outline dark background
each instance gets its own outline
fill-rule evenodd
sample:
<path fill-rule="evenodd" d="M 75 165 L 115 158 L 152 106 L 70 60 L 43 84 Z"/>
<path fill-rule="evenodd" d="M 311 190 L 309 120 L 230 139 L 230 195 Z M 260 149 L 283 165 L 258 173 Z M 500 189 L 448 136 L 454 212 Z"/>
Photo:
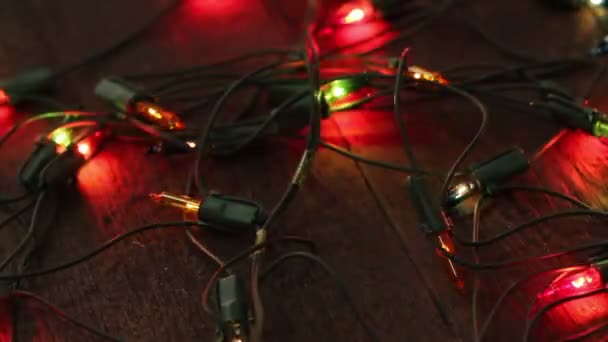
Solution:
<path fill-rule="evenodd" d="M 456 292 L 428 240 L 419 231 L 416 218 L 404 188 L 405 175 L 359 164 L 322 149 L 299 196 L 276 224 L 284 233 L 305 236 L 317 242 L 321 254 L 346 282 L 358 305 L 385 341 L 471 340 L 470 295 Z M 44 297 L 80 319 L 130 341 L 210 341 L 214 326 L 201 308 L 200 293 L 215 266 L 187 242 L 181 229 L 143 234 L 114 247 L 89 262 L 59 273 L 23 282 L 23 287 Z M 145 156 L 145 147 L 113 141 L 80 171 L 77 182 L 47 202 L 46 207 L 59 206 L 56 217 L 45 217 L 46 233 L 31 267 L 35 269 L 53 265 L 81 254 L 134 226 L 179 219 L 177 211 L 157 207 L 147 199 L 148 192 L 165 190 L 181 192 L 191 160 L 187 157 Z M 185 4 L 163 19 L 143 38 L 109 59 L 70 75 L 58 84 L 54 96 L 68 103 L 101 108 L 91 91 L 97 79 L 112 74 L 169 70 L 178 66 L 208 63 L 266 47 L 296 46 L 301 35 L 259 0 L 184 0 Z M 459 1 L 411 39 L 391 46 L 387 53 L 398 54 L 404 46 L 412 46 L 412 62 L 434 69 L 478 62 L 515 63 L 471 30 L 467 22 L 473 22 L 506 46 L 526 50 L 540 60 L 581 55 L 601 37 L 589 9 L 576 12 L 552 10 L 539 1 Z M 9 76 L 36 65 L 63 66 L 102 48 L 154 15 L 167 1 L 5 0 L 0 6 L 0 75 Z M 340 298 L 331 279 L 305 262 L 297 261 L 277 272 L 263 289 L 266 312 L 266 341 L 364 341 L 364 334 Z M 599 208 L 608 208 L 607 162 L 608 146 L 605 140 L 570 130 L 532 165 L 532 169 L 514 183 L 542 185 L 571 194 Z M 253 198 L 270 207 L 279 198 L 297 162 L 303 145 L 297 141 L 263 145 L 228 161 L 206 160 L 204 172 L 213 188 L 229 194 Z M 446 171 L 476 130 L 480 115 L 467 103 L 454 99 L 420 103 L 408 108 L 408 131 L 423 166 Z M 398 135 L 389 112 L 354 111 L 336 114 L 324 122 L 322 136 L 365 156 L 405 163 Z M 481 259 L 488 262 L 541 253 L 608 236 L 601 220 L 583 218 L 554 220 L 480 251 Z M 489 157 L 506 148 L 517 144 L 532 154 L 563 128 L 546 119 L 492 105 L 490 127 L 466 164 Z M 482 236 L 489 236 L 533 217 L 569 207 L 539 195 L 519 194 L 494 201 L 482 214 Z M 539 340 L 553 340 L 608 318 L 608 298 L 599 296 L 558 309 L 542 321 L 536 336 Z M 22 304 L 19 334 L 21 341 L 81 341 L 93 338 L 34 305 Z M 491 327 L 489 339 L 500 341 L 520 340 L 528 308 L 540 287 L 531 286 L 509 300 Z M 40 124 L 19 133 L 2 151 L 1 192 L 16 192 L 15 171 L 46 126 Z M 481 318 L 503 288 L 532 271 L 567 262 L 563 260 L 550 263 L 524 265 L 513 270 L 485 273 L 481 280 Z M 197 235 L 225 259 L 246 246 L 248 242 L 202 231 Z M 561 80 L 564 88 L 582 96 L 603 61 Z M 0 133 L 20 118 L 43 110 L 29 107 L 17 109 L 0 108 Z M 16 224 L 1 230 L 1 252 L 7 253 L 24 231 Z M 608 109 L 603 93 L 608 82 L 601 78 L 589 100 L 593 106 Z M 375 25 L 336 35 L 337 40 L 374 34 Z M 287 1 L 284 9 L 292 15 L 302 13 L 303 1 Z M 456 227 L 465 236 L 471 235 L 466 219 Z M 419 2 L 436 7 L 438 0 Z"/>

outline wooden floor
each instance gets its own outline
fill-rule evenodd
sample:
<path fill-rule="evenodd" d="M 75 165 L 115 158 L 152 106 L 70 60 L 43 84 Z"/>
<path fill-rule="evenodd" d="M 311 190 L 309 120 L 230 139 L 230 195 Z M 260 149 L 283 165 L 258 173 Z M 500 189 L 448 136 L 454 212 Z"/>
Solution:
<path fill-rule="evenodd" d="M 406 175 L 353 162 L 328 150 L 321 150 L 301 193 L 275 226 L 283 233 L 305 236 L 317 242 L 320 254 L 346 282 L 361 311 L 385 341 L 470 341 L 472 333 L 470 294 L 457 292 L 430 243 L 418 229 L 416 216 L 404 188 Z M 45 298 L 84 321 L 131 341 L 211 341 L 214 325 L 201 308 L 200 293 L 215 266 L 187 242 L 181 229 L 143 234 L 118 245 L 85 264 L 51 275 L 25 281 L 22 287 Z M 45 217 L 46 233 L 31 269 L 43 268 L 78 256 L 114 236 L 138 225 L 180 219 L 175 210 L 158 208 L 146 198 L 149 191 L 181 191 L 192 159 L 144 155 L 146 147 L 114 141 L 80 171 L 77 183 L 45 202 L 60 209 L 55 217 Z M 267 47 L 294 45 L 301 36 L 258 0 L 186 0 L 184 5 L 160 22 L 141 40 L 102 62 L 71 75 L 60 82 L 53 93 L 58 99 L 90 108 L 103 108 L 92 92 L 95 82 L 105 75 L 168 70 L 177 67 L 211 62 Z M 412 46 L 412 62 L 435 69 L 469 63 L 516 63 L 481 38 L 466 22 L 474 22 L 506 46 L 524 50 L 541 60 L 581 55 L 600 38 L 590 11 L 573 12 L 549 10 L 540 0 L 458 2 L 412 40 L 393 45 L 389 52 L 396 55 L 404 46 Z M 156 13 L 168 0 L 43 1 L 21 0 L 0 4 L 0 76 L 9 76 L 36 65 L 63 66 L 106 46 Z M 263 287 L 267 341 L 365 341 L 365 335 L 325 273 L 304 262 L 295 262 L 275 274 Z M 534 162 L 531 170 L 514 183 L 541 185 L 571 194 L 599 208 L 608 209 L 608 141 L 570 130 Z M 279 198 L 299 158 L 302 143 L 282 142 L 263 145 L 231 160 L 205 162 L 204 172 L 210 185 L 222 192 L 256 199 L 270 208 Z M 446 171 L 479 126 L 479 114 L 468 104 L 455 99 L 421 103 L 407 108 L 408 128 L 421 163 L 426 167 Z M 323 137 L 368 157 L 406 163 L 390 113 L 375 111 L 340 112 L 323 123 Z M 604 224 L 597 219 L 555 219 L 479 252 L 482 260 L 489 262 L 542 253 L 608 237 Z M 515 144 L 533 154 L 563 128 L 544 118 L 491 105 L 490 127 L 466 164 L 481 160 Z M 533 217 L 567 208 L 569 204 L 536 195 L 519 194 L 494 201 L 482 214 L 482 236 L 490 236 Z M 608 318 L 608 298 L 598 298 L 554 311 L 542 323 L 535 335 L 538 340 L 553 341 Z M 85 341 L 93 338 L 37 306 L 22 304 L 18 336 L 20 341 Z M 506 341 L 521 339 L 528 309 L 539 287 L 531 285 L 510 299 L 491 326 L 487 340 Z M 1 149 L 1 193 L 16 193 L 15 171 L 46 126 L 34 125 Z M 508 271 L 482 273 L 480 317 L 484 318 L 499 293 L 513 281 L 553 263 L 531 263 Z M 223 257 L 230 257 L 246 246 L 248 242 L 201 231 L 199 236 Z M 581 96 L 604 60 L 563 80 L 565 88 Z M 17 110 L 0 107 L 0 132 L 24 116 L 39 112 L 45 108 L 29 107 Z M 25 229 L 16 224 L 2 229 L 1 251 L 4 256 Z M 603 95 L 608 83 L 602 78 L 590 100 L 593 105 L 608 111 L 608 99 Z M 462 235 L 470 235 L 469 221 L 463 220 L 455 229 Z M 352 35 L 370 34 L 360 30 Z M 437 5 L 439 1 L 420 1 Z"/>

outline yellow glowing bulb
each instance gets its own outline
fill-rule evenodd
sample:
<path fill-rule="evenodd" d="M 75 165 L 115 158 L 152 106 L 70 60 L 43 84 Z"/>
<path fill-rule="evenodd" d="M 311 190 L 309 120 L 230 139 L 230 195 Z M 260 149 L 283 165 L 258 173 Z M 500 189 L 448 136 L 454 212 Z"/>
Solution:
<path fill-rule="evenodd" d="M 188 141 L 187 140 L 186 145 L 189 147 L 193 149 L 196 148 L 196 143 L 193 141 Z"/>
<path fill-rule="evenodd" d="M 59 130 L 53 134 L 52 139 L 56 144 L 65 147 L 69 146 L 71 143 L 71 137 L 69 133 L 65 130 Z"/>
<path fill-rule="evenodd" d="M 589 2 L 591 5 L 598 6 L 603 4 L 604 2 L 604 0 L 589 0 Z"/>
<path fill-rule="evenodd" d="M 162 114 L 156 109 L 151 107 L 147 109 L 148 113 L 149 114 L 154 117 L 158 119 L 162 119 Z"/>
<path fill-rule="evenodd" d="M 363 20 L 365 16 L 365 12 L 362 9 L 358 8 L 353 8 L 343 19 L 343 23 L 348 24 L 354 23 Z"/>
<path fill-rule="evenodd" d="M 420 79 L 422 76 L 422 74 L 417 72 L 413 74 L 413 78 L 418 79 Z"/>

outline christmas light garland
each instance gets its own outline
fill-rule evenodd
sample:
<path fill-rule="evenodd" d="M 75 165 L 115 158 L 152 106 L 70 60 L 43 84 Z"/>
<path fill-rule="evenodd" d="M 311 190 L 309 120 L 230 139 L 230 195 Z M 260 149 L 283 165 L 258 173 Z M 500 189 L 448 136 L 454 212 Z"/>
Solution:
<path fill-rule="evenodd" d="M 386 58 L 364 54 L 339 54 L 362 43 L 357 42 L 325 52 L 318 47 L 317 37 L 327 28 L 338 29 L 342 26 L 363 25 L 375 20 L 393 20 L 395 27 L 413 22 L 401 17 L 413 10 L 388 1 L 364 1 L 364 5 L 354 2 L 325 13 L 309 24 L 303 50 L 277 49 L 262 51 L 216 63 L 174 71 L 103 78 L 93 92 L 110 106 L 100 111 L 62 110 L 33 116 L 11 127 L 0 139 L 0 148 L 18 130 L 38 120 L 61 121 L 37 142 L 16 176 L 24 192 L 17 195 L 0 194 L 0 206 L 36 198 L 0 222 L 0 229 L 33 208 L 29 228 L 24 238 L 0 264 L 1 272 L 28 247 L 36 229 L 40 208 L 46 196 L 73 180 L 84 163 L 92 162 L 107 140 L 129 138 L 148 143 L 152 152 L 162 154 L 191 154 L 194 160 L 185 191 L 179 194 L 152 188 L 151 200 L 180 209 L 190 220 L 145 225 L 120 235 L 81 257 L 41 270 L 0 273 L 0 282 L 8 282 L 5 297 L 18 296 L 34 299 L 89 332 L 109 340 L 120 340 L 70 318 L 49 303 L 16 287 L 17 280 L 51 274 L 85 262 L 126 238 L 149 230 L 184 227 L 190 240 L 219 265 L 202 292 L 202 305 L 218 325 L 218 340 L 231 342 L 262 341 L 265 316 L 259 288 L 271 272 L 289 259 L 303 258 L 319 264 L 336 282 L 341 293 L 370 340 L 380 342 L 382 334 L 366 320 L 336 273 L 315 251 L 292 251 L 281 256 L 262 269 L 266 247 L 281 242 L 295 242 L 315 247 L 311 241 L 298 237 L 283 236 L 273 224 L 294 199 L 312 166 L 319 148 L 326 148 L 356 161 L 410 175 L 406 186 L 416 207 L 422 232 L 430 238 L 459 290 L 469 286 L 468 274 L 473 272 L 473 328 L 475 341 L 483 340 L 490 324 L 505 299 L 530 279 L 524 279 L 511 287 L 501 296 L 483 324 L 479 327 L 477 304 L 479 283 L 476 272 L 501 270 L 534 260 L 544 260 L 593 252 L 594 257 L 584 263 L 531 276 L 558 275 L 537 297 L 524 334 L 527 341 L 541 316 L 561 303 L 605 292 L 608 281 L 608 241 L 598 241 L 552 253 L 492 263 L 480 261 L 477 250 L 532 228 L 541 223 L 562 217 L 587 216 L 606 218 L 608 213 L 565 194 L 546 188 L 509 183 L 515 176 L 526 172 L 541 154 L 540 150 L 531 157 L 517 146 L 464 170 L 464 163 L 484 132 L 489 115 L 486 103 L 498 103 L 542 115 L 566 127 L 599 137 L 608 137 L 608 114 L 585 105 L 548 79 L 553 76 L 576 71 L 593 64 L 591 57 L 603 54 L 601 46 L 577 58 L 516 65 L 462 65 L 437 71 L 409 63 L 409 48 L 400 57 Z M 277 138 L 306 139 L 306 146 L 281 198 L 268 211 L 253 199 L 209 191 L 201 174 L 203 158 L 225 158 L 235 156 L 254 144 Z M 421 169 L 407 135 L 407 125 L 400 107 L 427 98 L 438 99 L 456 95 L 472 103 L 483 116 L 478 130 L 447 172 Z M 322 140 L 320 123 L 335 113 L 357 108 L 370 107 L 391 98 L 394 116 L 409 164 L 399 165 L 364 157 Z M 567 201 L 580 208 L 554 213 L 533 219 L 488 238 L 480 239 L 482 202 L 512 192 L 537 192 Z M 156 21 L 182 2 L 178 1 L 160 12 L 138 30 L 106 49 L 57 71 L 38 67 L 0 82 L 0 105 L 17 105 L 35 99 L 61 107 L 43 94 L 57 78 L 108 56 L 139 37 Z M 219 234 L 242 234 L 252 237 L 251 246 L 226 262 L 216 256 L 190 232 L 191 227 L 211 230 Z M 268 94 L 269 113 L 255 115 L 257 95 L 241 116 L 219 122 L 224 105 L 242 88 Z M 427 25 L 451 5 L 453 1 L 445 1 L 440 7 L 420 16 L 417 24 L 380 47 L 385 48 L 410 36 Z M 226 72 L 220 68 L 270 57 L 274 60 L 242 75 Z M 467 240 L 459 233 L 462 229 L 453 219 L 473 212 L 473 239 Z M 249 293 L 242 273 L 232 273 L 229 267 L 250 258 Z M 537 98 L 527 101 L 503 94 L 509 90 L 536 91 Z M 473 248 L 474 261 L 464 258 L 456 250 L 456 245 Z M 440 194 L 431 194 L 429 184 L 438 176 L 443 178 Z M 191 124 L 196 115 L 209 113 L 206 125 L 199 127 Z M 473 210 L 458 210 L 473 202 Z M 304 137 L 299 132 L 306 127 L 309 133 Z M 215 306 L 209 299 L 215 293 Z"/>

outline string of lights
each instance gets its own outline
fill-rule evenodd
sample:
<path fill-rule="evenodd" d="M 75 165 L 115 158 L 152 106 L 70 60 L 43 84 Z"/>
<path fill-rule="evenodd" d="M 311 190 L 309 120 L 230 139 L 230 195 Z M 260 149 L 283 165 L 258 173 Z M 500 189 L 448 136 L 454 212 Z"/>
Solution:
<path fill-rule="evenodd" d="M 294 242 L 314 248 L 313 242 L 301 237 L 284 236 L 274 222 L 285 213 L 299 192 L 321 147 L 360 163 L 408 174 L 407 189 L 417 212 L 422 233 L 429 237 L 459 290 L 469 285 L 466 272 L 473 272 L 472 295 L 473 340 L 481 342 L 504 300 L 531 279 L 527 278 L 506 289 L 481 326 L 478 321 L 480 286 L 478 272 L 499 270 L 571 255 L 579 256 L 606 250 L 608 241 L 596 241 L 555 252 L 495 262 L 481 261 L 478 251 L 543 223 L 566 217 L 606 217 L 608 213 L 569 195 L 540 186 L 510 184 L 515 176 L 526 173 L 545 150 L 541 149 L 531 158 L 520 148 L 511 148 L 469 168 L 463 167 L 485 133 L 490 115 L 489 106 L 498 104 L 533 114 L 597 137 L 608 137 L 608 114 L 583 104 L 550 79 L 575 73 L 597 64 L 595 58 L 608 50 L 601 46 L 576 58 L 539 61 L 526 51 L 517 51 L 502 44 L 472 20 L 466 22 L 498 50 L 526 62 L 513 65 L 482 64 L 449 66 L 438 71 L 411 64 L 413 47 L 406 47 L 399 57 L 379 57 L 376 53 L 407 41 L 453 7 L 455 1 L 445 0 L 434 9 L 388 1 L 365 1 L 325 9 L 322 2 L 311 2 L 305 17 L 306 35 L 301 49 L 266 49 L 209 64 L 168 71 L 103 77 L 92 92 L 107 105 L 105 110 L 75 110 L 42 95 L 56 79 L 109 57 L 143 36 L 151 27 L 184 2 L 176 0 L 130 34 L 106 48 L 68 66 L 54 70 L 47 67 L 29 70 L 0 83 L 0 105 L 16 105 L 30 100 L 55 111 L 29 117 L 9 128 L 0 138 L 0 146 L 5 146 L 15 133 L 39 121 L 54 126 L 39 139 L 17 174 L 17 183 L 25 193 L 15 196 L 1 195 L 0 205 L 27 202 L 0 222 L 0 230 L 32 209 L 33 213 L 24 237 L 0 263 L 0 281 L 12 282 L 47 275 L 80 265 L 127 238 L 150 230 L 183 228 L 189 241 L 218 266 L 202 290 L 201 305 L 217 325 L 217 340 L 230 342 L 263 341 L 266 316 L 260 287 L 273 271 L 290 259 L 306 259 L 320 266 L 335 281 L 340 294 L 371 341 L 380 341 L 381 334 L 359 309 L 337 273 L 315 252 L 296 251 L 283 254 L 265 266 L 267 248 L 281 242 Z M 179 209 L 185 217 L 182 221 L 148 224 L 125 232 L 77 258 L 44 269 L 5 272 L 22 253 L 27 261 L 39 243 L 33 240 L 43 199 L 71 181 L 112 138 L 121 143 L 147 143 L 151 152 L 161 155 L 184 154 L 192 158 L 183 195 L 165 191 L 149 194 L 154 202 Z M 267 211 L 257 200 L 210 191 L 202 173 L 206 158 L 239 158 L 252 144 L 305 138 L 304 150 L 278 201 Z M 419 163 L 408 131 L 410 114 L 404 105 L 426 100 L 438 101 L 453 96 L 467 100 L 481 115 L 479 126 L 447 171 L 425 170 Z M 363 156 L 324 140 L 321 133 L 324 120 L 336 113 L 348 116 L 351 109 L 376 109 L 392 100 L 393 116 L 408 162 L 403 165 Z M 606 262 L 597 259 L 585 265 L 535 273 L 532 278 L 561 273 L 567 275 L 538 294 L 536 306 L 543 304 L 527 322 L 524 340 L 528 341 L 540 319 L 553 308 L 567 302 L 605 292 Z M 577 207 L 534 218 L 489 237 L 480 237 L 482 202 L 516 192 L 544 194 Z M 194 226 L 214 234 L 239 235 L 252 239 L 251 246 L 226 261 L 195 236 Z M 318 45 L 323 36 L 356 25 L 367 25 L 379 22 L 393 23 L 375 36 L 325 49 Z M 9 295 L 32 299 L 66 320 L 104 339 L 121 340 L 73 319 L 43 299 L 16 286 Z M 471 241 L 457 233 L 466 230 L 454 223 L 459 207 L 474 199 Z M 231 101 L 247 91 L 252 92 L 247 104 L 237 115 L 225 109 Z M 391 34 L 390 39 L 361 53 L 343 54 Z M 505 94 L 511 91 L 534 92 L 532 100 Z M 250 263 L 247 275 L 232 267 L 248 258 Z M 456 246 L 472 249 L 473 260 L 463 257 Z M 439 194 L 430 191 L 432 181 L 441 180 Z M 600 324 L 579 336 L 587 336 L 605 328 Z M 581 293 L 567 292 L 573 288 L 600 287 Z M 600 79 L 605 71 L 605 64 L 593 78 Z M 289 21 L 285 12 L 277 5 L 278 12 Z"/>

